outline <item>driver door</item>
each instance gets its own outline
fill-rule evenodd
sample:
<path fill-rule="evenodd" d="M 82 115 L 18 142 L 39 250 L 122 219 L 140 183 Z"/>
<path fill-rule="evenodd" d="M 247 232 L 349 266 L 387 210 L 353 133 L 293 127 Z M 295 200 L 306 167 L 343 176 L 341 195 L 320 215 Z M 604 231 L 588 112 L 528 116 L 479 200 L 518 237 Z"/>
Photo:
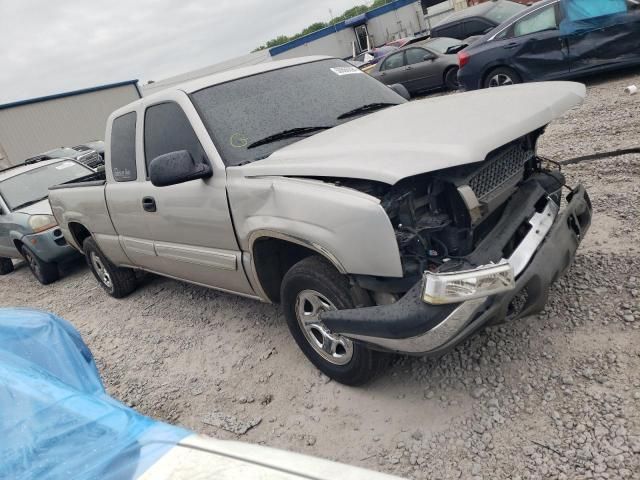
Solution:
<path fill-rule="evenodd" d="M 188 97 L 180 92 L 171 92 L 174 98 L 147 105 L 145 109 L 142 128 L 143 144 L 142 158 L 138 159 L 144 166 L 146 177 L 140 185 L 139 198 L 144 214 L 144 220 L 153 240 L 157 269 L 157 273 L 199 284 L 243 294 L 254 295 L 243 269 L 241 252 L 237 243 L 227 200 L 225 168 L 206 130 Z M 207 162 L 213 167 L 213 177 L 206 179 L 198 179 L 175 185 L 160 187 L 154 186 L 149 179 L 149 165 L 157 156 L 186 149 L 196 162 Z"/>
<path fill-rule="evenodd" d="M 437 62 L 438 57 L 434 54 L 422 48 L 416 47 L 407 49 L 405 53 L 407 80 L 405 85 L 410 92 L 415 92 L 421 90 L 438 87 L 442 85 L 442 79 L 441 70 Z"/>

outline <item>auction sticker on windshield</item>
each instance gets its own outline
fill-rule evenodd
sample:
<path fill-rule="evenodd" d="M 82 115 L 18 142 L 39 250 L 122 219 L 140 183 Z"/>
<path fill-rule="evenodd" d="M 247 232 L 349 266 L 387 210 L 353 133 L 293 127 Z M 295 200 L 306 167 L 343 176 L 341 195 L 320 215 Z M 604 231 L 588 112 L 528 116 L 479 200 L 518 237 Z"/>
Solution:
<path fill-rule="evenodd" d="M 359 69 L 358 68 L 351 66 L 347 66 L 349 67 L 337 67 L 331 68 L 331 71 L 340 76 L 348 75 L 353 74 L 359 74 L 364 73 Z"/>

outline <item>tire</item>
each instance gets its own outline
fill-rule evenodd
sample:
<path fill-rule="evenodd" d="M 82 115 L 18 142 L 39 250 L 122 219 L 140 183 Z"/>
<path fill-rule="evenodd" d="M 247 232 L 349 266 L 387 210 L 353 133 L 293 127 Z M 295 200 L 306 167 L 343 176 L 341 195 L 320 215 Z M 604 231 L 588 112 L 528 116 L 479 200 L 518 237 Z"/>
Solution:
<path fill-rule="evenodd" d="M 444 78 L 444 84 L 447 89 L 454 91 L 459 89 L 459 84 L 457 76 L 458 76 L 459 67 L 453 67 L 448 69 L 445 73 Z"/>
<path fill-rule="evenodd" d="M 309 328 L 304 328 L 300 319 L 306 311 L 311 318 L 326 310 L 355 308 L 355 303 L 350 293 L 349 281 L 322 257 L 312 256 L 304 259 L 293 266 L 285 275 L 281 288 L 281 298 L 286 320 L 290 331 L 296 342 L 304 354 L 319 370 L 332 379 L 342 384 L 354 386 L 363 384 L 372 379 L 384 365 L 387 356 L 379 352 L 375 352 L 362 345 L 354 343 L 345 338 L 331 334 L 321 322 L 313 322 Z M 321 348 L 320 344 L 330 346 L 328 353 Z"/>
<path fill-rule="evenodd" d="M 21 251 L 23 256 L 35 278 L 43 285 L 48 285 L 58 280 L 60 276 L 57 264 L 43 261 L 25 245 L 23 245 Z"/>
<path fill-rule="evenodd" d="M 99 249 L 94 239 L 90 237 L 83 242 L 83 249 L 87 263 L 94 276 L 98 282 L 109 295 L 115 298 L 124 298 L 135 290 L 137 286 L 136 276 L 132 269 L 117 267 L 110 262 Z"/>
<path fill-rule="evenodd" d="M 6 275 L 12 273 L 14 270 L 14 266 L 12 261 L 10 258 L 6 258 L 0 257 L 0 276 L 2 275 Z"/>
<path fill-rule="evenodd" d="M 512 85 L 522 83 L 522 77 L 514 70 L 507 67 L 499 67 L 489 72 L 485 78 L 483 84 L 484 88 L 492 88 L 502 86 Z"/>

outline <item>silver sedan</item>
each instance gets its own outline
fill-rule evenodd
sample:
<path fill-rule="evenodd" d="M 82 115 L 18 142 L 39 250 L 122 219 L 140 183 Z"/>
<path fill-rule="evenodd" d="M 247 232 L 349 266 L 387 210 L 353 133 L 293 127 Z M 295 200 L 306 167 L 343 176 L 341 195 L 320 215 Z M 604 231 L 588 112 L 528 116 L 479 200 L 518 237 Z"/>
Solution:
<path fill-rule="evenodd" d="M 441 37 L 433 38 L 421 43 L 413 44 L 388 55 L 371 70 L 370 75 L 387 85 L 400 84 L 404 85 L 411 94 L 426 90 L 442 88 L 443 87 L 454 90 L 458 88 L 457 76 L 458 70 L 458 63 L 457 52 L 465 47 L 460 40 Z"/>

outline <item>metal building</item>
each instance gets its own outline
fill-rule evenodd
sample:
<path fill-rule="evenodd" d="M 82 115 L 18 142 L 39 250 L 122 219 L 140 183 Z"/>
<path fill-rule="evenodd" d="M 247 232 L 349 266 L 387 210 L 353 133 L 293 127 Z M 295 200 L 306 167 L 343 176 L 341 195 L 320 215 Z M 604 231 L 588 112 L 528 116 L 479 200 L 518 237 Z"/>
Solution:
<path fill-rule="evenodd" d="M 355 49 L 356 53 L 366 51 L 369 46 L 379 46 L 396 39 L 427 33 L 428 29 L 425 19 L 421 0 L 395 0 L 357 16 L 353 17 L 284 44 L 269 49 L 272 59 L 281 59 L 292 58 L 310 55 L 329 55 L 343 58 L 350 57 Z"/>
<path fill-rule="evenodd" d="M 0 105 L 0 168 L 21 163 L 28 158 L 48 150 L 62 146 L 72 146 L 93 140 L 103 140 L 108 116 L 115 110 L 141 97 L 136 80 L 132 80 L 118 83 Z"/>

